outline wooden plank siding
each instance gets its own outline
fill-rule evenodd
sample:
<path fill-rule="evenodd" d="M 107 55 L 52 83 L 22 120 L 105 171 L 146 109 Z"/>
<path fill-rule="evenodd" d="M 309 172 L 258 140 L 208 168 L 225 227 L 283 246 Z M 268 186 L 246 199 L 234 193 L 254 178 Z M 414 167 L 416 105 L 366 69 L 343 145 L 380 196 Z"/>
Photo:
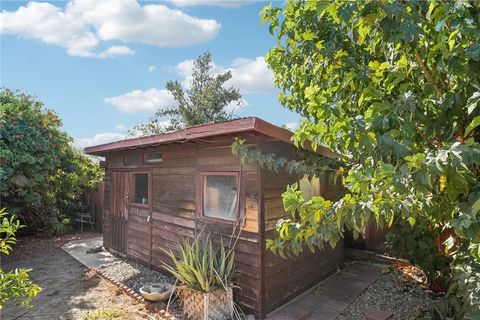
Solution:
<path fill-rule="evenodd" d="M 327 250 L 314 254 L 307 252 L 296 258 L 287 260 L 275 256 L 265 249 L 265 240 L 275 236 L 274 227 L 279 218 L 285 217 L 281 196 L 287 185 L 298 181 L 298 177 L 291 176 L 286 173 L 276 173 L 262 169 L 256 165 L 241 165 L 239 157 L 232 156 L 231 147 L 233 136 L 220 136 L 214 138 L 111 152 L 106 155 L 104 242 L 106 248 L 113 248 L 118 238 L 112 238 L 113 225 L 107 217 L 112 215 L 113 198 L 119 196 L 112 192 L 112 177 L 118 172 L 150 172 L 151 187 L 148 208 L 128 207 L 128 226 L 126 251 L 129 258 L 152 268 L 164 272 L 161 262 L 172 263 L 162 249 L 175 250 L 179 240 L 183 238 L 194 239 L 201 230 L 211 233 L 213 241 L 219 246 L 222 235 L 225 245 L 229 242 L 233 227 L 231 222 L 202 216 L 201 172 L 238 172 L 240 190 L 239 205 L 240 215 L 244 221 L 235 252 L 236 273 L 236 283 L 241 287 L 233 292 L 235 300 L 247 313 L 253 313 L 258 317 L 263 317 L 269 312 L 318 282 L 341 263 L 343 256 L 343 249 L 340 245 L 334 250 Z M 267 140 L 261 136 L 249 134 L 239 134 L 246 138 L 248 144 L 253 146 L 260 145 L 263 150 L 292 158 L 294 147 L 282 141 Z M 144 164 L 145 154 L 151 152 L 162 153 L 162 161 L 154 164 Z M 141 158 L 139 165 L 126 165 L 124 159 L 125 155 Z"/>
<path fill-rule="evenodd" d="M 236 302 L 249 312 L 255 312 L 260 309 L 261 290 L 260 279 L 261 242 L 259 236 L 259 208 L 258 169 L 256 165 L 241 165 L 239 158 L 232 155 L 231 149 L 232 137 L 221 137 L 221 139 L 206 142 L 176 144 L 112 153 L 106 157 L 106 177 L 119 170 L 132 171 L 151 170 L 152 187 L 151 210 L 128 208 L 128 254 L 129 258 L 160 271 L 163 262 L 171 263 L 162 249 L 175 249 L 181 237 L 193 239 L 200 230 L 211 233 L 213 241 L 220 245 L 220 235 L 224 238 L 224 243 L 228 245 L 234 224 L 202 217 L 198 209 L 202 205 L 196 203 L 199 198 L 199 176 L 201 172 L 216 171 L 232 171 L 239 172 L 240 186 L 240 197 L 239 206 L 241 215 L 246 216 L 236 248 L 235 262 L 237 271 L 236 282 L 242 287 L 234 292 Z M 162 162 L 153 165 L 143 164 L 136 166 L 125 166 L 123 159 L 124 154 L 137 154 L 141 157 L 148 152 L 162 152 Z M 106 183 L 105 201 L 109 202 L 109 189 Z M 111 231 L 110 226 L 105 226 L 105 239 Z M 106 246 L 113 246 L 105 241 Z"/>
<path fill-rule="evenodd" d="M 264 274 L 263 278 L 264 286 L 264 302 L 262 314 L 267 314 L 319 282 L 334 271 L 343 261 L 343 244 L 338 244 L 336 248 L 332 250 L 327 243 L 323 250 L 312 253 L 306 248 L 301 255 L 287 259 L 280 258 L 268 250 L 265 250 L 263 261 Z M 264 221 L 263 225 L 264 239 L 272 239 L 276 236 L 275 227 L 278 220 L 288 216 L 283 208 L 282 195 L 287 186 L 298 182 L 299 176 L 290 175 L 284 171 L 277 173 L 267 170 L 262 170 L 263 215 Z M 291 147 L 284 144 L 273 143 L 261 148 L 269 152 L 284 156 L 288 159 L 292 158 Z M 322 179 L 321 184 L 321 190 L 331 190 L 332 187 L 327 180 Z M 334 192 L 328 191 L 328 196 L 333 198 Z"/>

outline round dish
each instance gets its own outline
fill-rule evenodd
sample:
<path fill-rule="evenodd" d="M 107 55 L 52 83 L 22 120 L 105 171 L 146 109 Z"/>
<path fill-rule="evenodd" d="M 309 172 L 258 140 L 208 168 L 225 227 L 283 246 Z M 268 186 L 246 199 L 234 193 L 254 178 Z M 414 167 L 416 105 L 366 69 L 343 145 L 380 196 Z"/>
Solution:
<path fill-rule="evenodd" d="M 173 291 L 174 291 L 174 287 L 172 284 L 166 283 L 156 283 L 154 284 L 146 285 L 142 287 L 139 289 L 140 293 L 146 300 L 151 301 L 160 301 L 167 300 L 170 296 Z"/>

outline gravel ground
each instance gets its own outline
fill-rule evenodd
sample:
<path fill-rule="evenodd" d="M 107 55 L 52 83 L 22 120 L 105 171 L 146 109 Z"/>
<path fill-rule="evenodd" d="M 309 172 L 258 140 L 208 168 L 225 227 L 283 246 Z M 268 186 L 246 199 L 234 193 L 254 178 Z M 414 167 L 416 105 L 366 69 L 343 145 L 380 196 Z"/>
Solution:
<path fill-rule="evenodd" d="M 116 279 L 124 284 L 128 287 L 139 293 L 139 289 L 143 286 L 148 284 L 159 283 L 174 283 L 171 279 L 164 275 L 158 272 L 141 265 L 134 262 L 126 261 L 122 261 L 120 262 L 111 264 L 100 268 L 100 271 L 113 278 Z"/>
<path fill-rule="evenodd" d="M 386 273 L 379 279 L 371 285 L 349 306 L 341 313 L 337 320 L 341 320 L 366 319 L 362 312 L 368 308 L 373 308 L 394 313 L 393 319 L 398 320 L 425 319 L 423 320 L 431 319 L 431 315 L 434 308 L 438 302 L 438 296 L 429 291 L 422 288 L 416 282 L 417 278 L 407 277 L 398 270 L 394 268 L 389 268 L 390 272 Z M 122 261 L 100 268 L 107 275 L 123 283 L 137 292 L 139 292 L 139 288 L 146 284 L 157 283 L 174 282 L 169 277 L 134 262 L 126 261 Z M 177 319 L 183 319 L 181 306 L 179 300 L 175 299 L 170 305 L 169 310 L 171 314 L 175 315 Z M 167 304 L 160 302 L 155 304 L 165 309 Z"/>
<path fill-rule="evenodd" d="M 360 296 L 356 298 L 352 304 L 344 310 L 337 320 L 367 319 L 363 314 L 363 310 L 369 308 L 373 308 L 393 313 L 393 319 L 399 320 L 422 319 L 431 319 L 433 310 L 438 303 L 438 296 L 429 291 L 422 288 L 417 284 L 405 280 L 405 277 L 397 270 L 393 270 L 389 273 L 385 274 L 379 279 L 365 290 Z"/>
<path fill-rule="evenodd" d="M 172 279 L 156 271 L 134 262 L 130 261 L 121 261 L 99 268 L 103 273 L 121 282 L 128 287 L 139 293 L 139 289 L 144 285 L 156 283 L 175 283 Z M 178 319 L 182 319 L 182 309 L 178 298 L 174 298 L 170 303 L 168 311 Z M 158 302 L 154 303 L 150 303 L 165 309 L 166 309 L 166 303 L 162 302 Z"/>

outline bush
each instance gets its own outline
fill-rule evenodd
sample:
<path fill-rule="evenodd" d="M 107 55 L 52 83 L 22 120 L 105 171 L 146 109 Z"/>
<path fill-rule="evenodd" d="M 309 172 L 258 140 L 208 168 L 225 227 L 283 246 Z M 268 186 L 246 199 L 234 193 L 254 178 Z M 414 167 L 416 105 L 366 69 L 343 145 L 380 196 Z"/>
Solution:
<path fill-rule="evenodd" d="M 19 304 L 28 305 L 33 297 L 35 297 L 41 289 L 40 287 L 32 282 L 29 277 L 29 273 L 32 269 L 16 269 L 7 273 L 4 272 L 2 268 L 0 268 L 0 310 L 6 302 L 11 301 Z M 8 255 L 12 251 L 12 247 L 16 242 L 15 233 L 22 227 L 14 215 L 9 215 L 4 208 L 0 210 L 0 219 L 1 223 L 0 228 L 0 254 Z"/>
<path fill-rule="evenodd" d="M 55 112 L 44 108 L 42 102 L 31 96 L 18 92 L 14 92 L 8 89 L 0 89 L 0 196 L 4 205 L 21 219 L 25 225 L 28 232 L 46 231 L 52 234 L 65 217 L 73 217 L 78 210 L 85 190 L 94 186 L 102 177 L 100 167 L 93 160 L 71 146 L 72 138 L 60 130 L 61 121 Z"/>

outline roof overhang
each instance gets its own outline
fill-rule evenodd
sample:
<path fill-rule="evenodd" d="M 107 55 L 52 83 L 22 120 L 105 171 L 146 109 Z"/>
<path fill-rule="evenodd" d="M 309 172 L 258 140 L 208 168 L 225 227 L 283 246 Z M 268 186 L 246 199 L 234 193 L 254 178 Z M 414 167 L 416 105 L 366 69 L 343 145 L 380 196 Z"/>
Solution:
<path fill-rule="evenodd" d="M 288 130 L 274 125 L 258 118 L 252 117 L 217 123 L 208 124 L 185 128 L 177 131 L 119 141 L 85 148 L 83 152 L 93 155 L 104 156 L 108 153 L 117 151 L 147 147 L 178 142 L 182 142 L 193 141 L 197 139 L 204 139 L 216 136 L 231 135 L 248 132 L 255 132 L 266 136 L 290 144 L 294 144 L 291 140 L 292 132 Z M 315 152 L 333 159 L 337 155 L 327 148 L 319 146 Z M 309 145 L 304 148 L 311 150 Z"/>

